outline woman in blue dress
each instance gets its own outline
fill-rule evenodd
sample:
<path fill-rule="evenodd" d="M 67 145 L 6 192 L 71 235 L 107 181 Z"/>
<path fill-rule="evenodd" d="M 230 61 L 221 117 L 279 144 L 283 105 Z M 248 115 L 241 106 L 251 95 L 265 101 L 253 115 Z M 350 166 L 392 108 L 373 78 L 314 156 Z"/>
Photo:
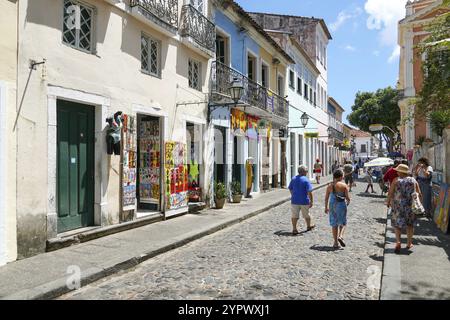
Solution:
<path fill-rule="evenodd" d="M 333 182 L 327 187 L 325 199 L 325 213 L 329 215 L 329 221 L 332 228 L 332 232 L 334 241 L 333 248 L 338 250 L 341 246 L 345 248 L 345 243 L 343 237 L 345 228 L 347 224 L 347 206 L 349 205 L 350 201 L 348 186 L 343 182 L 344 174 L 342 170 L 338 169 L 333 174 Z"/>

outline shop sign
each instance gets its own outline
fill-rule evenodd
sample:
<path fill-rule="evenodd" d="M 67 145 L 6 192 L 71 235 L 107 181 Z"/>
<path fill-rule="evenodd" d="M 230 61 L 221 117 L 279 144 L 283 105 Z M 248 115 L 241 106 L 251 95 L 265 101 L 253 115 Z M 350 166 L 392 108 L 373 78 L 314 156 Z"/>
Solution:
<path fill-rule="evenodd" d="M 304 136 L 306 138 L 318 138 L 319 135 L 318 132 L 314 132 L 316 133 L 305 133 Z"/>

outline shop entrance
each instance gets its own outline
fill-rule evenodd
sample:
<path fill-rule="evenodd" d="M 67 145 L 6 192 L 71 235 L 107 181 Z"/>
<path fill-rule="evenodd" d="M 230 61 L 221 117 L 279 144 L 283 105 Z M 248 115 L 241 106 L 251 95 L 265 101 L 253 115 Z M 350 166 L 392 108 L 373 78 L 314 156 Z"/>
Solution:
<path fill-rule="evenodd" d="M 226 134 L 226 127 L 216 126 L 214 128 L 214 182 L 220 182 L 226 184 L 226 138 L 225 140 Z"/>
<path fill-rule="evenodd" d="M 94 225 L 94 115 L 95 107 L 89 106 L 67 101 L 57 100 L 57 200 L 58 216 L 57 229 L 58 233 L 80 228 Z"/>
<path fill-rule="evenodd" d="M 280 187 L 284 188 L 285 186 L 286 188 L 286 173 L 287 169 L 286 146 L 286 142 L 285 140 L 281 140 L 280 142 L 281 146 L 280 163 Z"/>
<path fill-rule="evenodd" d="M 162 169 L 161 138 L 161 123 L 160 118 L 156 117 L 138 114 L 137 117 L 137 152 L 138 156 L 137 167 L 137 206 L 138 210 L 155 211 L 161 211 L 161 191 L 162 177 L 161 173 Z"/>

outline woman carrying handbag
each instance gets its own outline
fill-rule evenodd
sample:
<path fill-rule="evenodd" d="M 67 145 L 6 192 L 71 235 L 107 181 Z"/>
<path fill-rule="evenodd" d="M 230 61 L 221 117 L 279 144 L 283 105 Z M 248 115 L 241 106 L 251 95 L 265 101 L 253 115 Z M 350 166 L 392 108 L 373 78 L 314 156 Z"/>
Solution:
<path fill-rule="evenodd" d="M 407 244 L 406 248 L 410 250 L 413 246 L 412 242 L 414 231 L 414 225 L 417 214 L 423 213 L 423 207 L 421 203 L 422 195 L 418 183 L 414 178 L 409 176 L 409 169 L 407 165 L 401 164 L 394 169 L 398 173 L 398 177 L 394 179 L 389 190 L 387 202 L 387 206 L 391 208 L 391 221 L 392 225 L 395 229 L 396 241 L 395 253 L 400 253 L 401 247 L 401 235 L 402 229 L 406 228 L 407 232 Z"/>

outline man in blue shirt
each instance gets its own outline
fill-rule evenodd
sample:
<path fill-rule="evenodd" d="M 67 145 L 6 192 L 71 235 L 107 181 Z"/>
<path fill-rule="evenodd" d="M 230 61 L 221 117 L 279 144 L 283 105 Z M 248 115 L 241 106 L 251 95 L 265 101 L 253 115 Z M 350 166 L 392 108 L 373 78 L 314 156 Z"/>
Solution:
<path fill-rule="evenodd" d="M 307 231 L 311 230 L 316 226 L 311 224 L 312 218 L 309 211 L 313 204 L 312 186 L 309 180 L 306 176 L 308 171 L 307 167 L 302 165 L 298 169 L 298 175 L 292 179 L 288 187 L 290 191 L 291 195 L 291 207 L 292 215 L 293 235 L 298 234 L 297 225 L 299 218 L 300 210 L 302 213 L 302 215 L 306 222 L 307 226 Z"/>

